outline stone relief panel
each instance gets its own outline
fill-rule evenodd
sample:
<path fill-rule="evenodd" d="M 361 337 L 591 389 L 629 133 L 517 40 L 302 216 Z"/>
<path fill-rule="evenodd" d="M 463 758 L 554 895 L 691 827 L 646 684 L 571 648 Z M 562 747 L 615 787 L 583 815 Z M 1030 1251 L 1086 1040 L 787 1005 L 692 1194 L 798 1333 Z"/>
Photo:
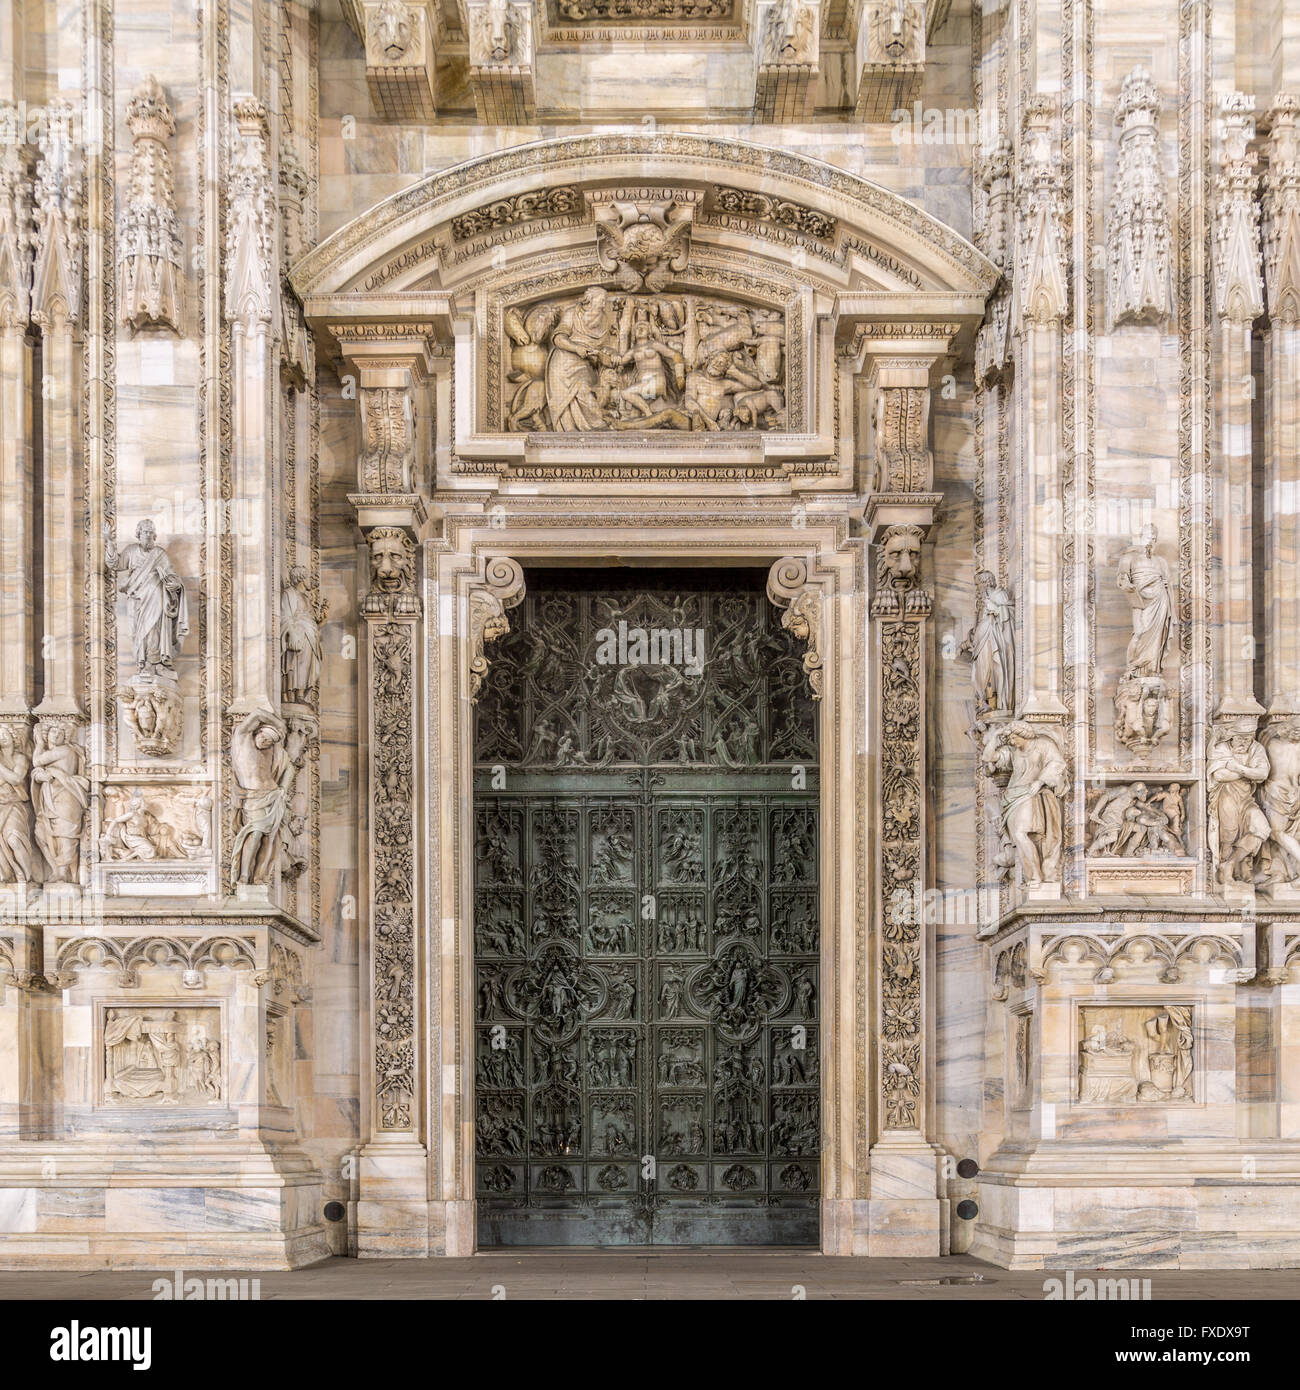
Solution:
<path fill-rule="evenodd" d="M 1187 855 L 1186 828 L 1187 815 L 1186 788 L 1177 782 L 1155 783 L 1137 781 L 1105 788 L 1095 793 L 1089 808 L 1088 820 L 1090 836 L 1086 852 L 1091 856 L 1139 858 L 1154 855 Z"/>
<path fill-rule="evenodd" d="M 107 1107 L 221 1105 L 225 1099 L 222 1047 L 221 1010 L 214 1006 L 106 1007 L 102 1020 L 101 1101 Z"/>
<path fill-rule="evenodd" d="M 1082 1006 L 1079 1010 L 1079 1103 L 1084 1104 L 1173 1103 L 1194 1101 L 1194 1056 L 1195 1034 L 1193 1005 L 1168 1005 Z"/>
<path fill-rule="evenodd" d="M 213 799 L 210 787 L 111 786 L 105 789 L 99 846 L 100 861 L 122 862 L 206 858 L 210 851 L 211 817 Z"/>
<path fill-rule="evenodd" d="M 595 285 L 580 294 L 507 308 L 502 323 L 511 346 L 504 363 L 503 428 L 512 431 L 586 432 L 611 430 L 766 431 L 787 429 L 785 313 L 709 295 L 613 293 Z M 646 225 L 637 223 L 623 230 L 622 250 L 610 251 L 628 284 L 632 279 L 662 282 L 660 272 L 678 253 L 681 245 L 653 224 L 629 252 L 627 236 Z"/>

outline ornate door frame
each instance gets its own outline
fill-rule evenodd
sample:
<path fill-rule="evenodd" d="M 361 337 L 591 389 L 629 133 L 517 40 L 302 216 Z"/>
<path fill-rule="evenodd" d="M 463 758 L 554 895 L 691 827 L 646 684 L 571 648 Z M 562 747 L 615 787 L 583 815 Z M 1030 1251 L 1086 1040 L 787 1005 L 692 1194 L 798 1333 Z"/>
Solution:
<path fill-rule="evenodd" d="M 788 151 L 686 132 L 567 137 L 485 155 L 398 192 L 306 254 L 291 274 L 308 323 L 338 350 L 361 411 L 355 516 L 369 547 L 370 584 L 361 602 L 367 811 L 363 841 L 363 1136 L 353 1197 L 358 1254 L 466 1254 L 473 1250 L 472 782 L 470 700 L 530 565 L 614 562 L 772 566 L 769 594 L 809 649 L 806 667 L 821 696 L 822 1115 L 824 1119 L 822 1249 L 831 1254 L 925 1255 L 941 1251 L 946 1221 L 933 1124 L 929 932 L 916 910 L 929 883 L 925 715 L 932 640 L 920 563 L 937 507 L 929 423 L 931 386 L 951 355 L 966 353 L 1000 273 L 976 248 L 911 203 L 854 175 Z M 639 284 L 651 275 L 706 310 L 731 297 L 753 305 L 754 342 L 780 329 L 780 384 L 746 391 L 724 417 L 706 385 L 633 428 L 539 414 L 536 337 L 589 291 Z M 668 226 L 655 254 L 624 244 L 612 208 L 626 197 Z"/>

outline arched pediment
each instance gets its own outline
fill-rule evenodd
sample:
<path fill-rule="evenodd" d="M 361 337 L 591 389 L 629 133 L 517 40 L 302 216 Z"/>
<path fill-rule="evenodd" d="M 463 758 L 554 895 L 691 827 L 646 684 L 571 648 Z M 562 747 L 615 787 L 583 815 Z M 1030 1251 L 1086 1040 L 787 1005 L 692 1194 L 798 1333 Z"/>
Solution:
<path fill-rule="evenodd" d="M 503 265 L 590 248 L 597 238 L 597 210 L 620 189 L 676 197 L 693 207 L 692 237 L 699 250 L 742 263 L 769 262 L 788 273 L 792 264 L 812 283 L 830 291 L 946 295 L 981 303 L 998 279 L 998 269 L 969 242 L 909 201 L 859 176 L 798 153 L 710 135 L 659 133 L 584 135 L 531 143 L 488 155 L 431 176 L 379 203 L 300 259 L 290 278 L 304 300 L 417 289 L 456 292 L 498 275 Z"/>

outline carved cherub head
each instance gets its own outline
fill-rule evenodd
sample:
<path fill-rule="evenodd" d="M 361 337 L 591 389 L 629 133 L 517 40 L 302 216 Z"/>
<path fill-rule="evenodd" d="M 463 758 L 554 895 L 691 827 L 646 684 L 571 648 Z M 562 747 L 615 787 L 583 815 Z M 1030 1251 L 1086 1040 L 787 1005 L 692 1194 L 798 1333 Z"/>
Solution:
<path fill-rule="evenodd" d="M 414 586 L 414 549 L 405 534 L 394 528 L 377 528 L 369 534 L 370 559 L 372 588 L 378 593 L 391 594 L 412 590 Z"/>

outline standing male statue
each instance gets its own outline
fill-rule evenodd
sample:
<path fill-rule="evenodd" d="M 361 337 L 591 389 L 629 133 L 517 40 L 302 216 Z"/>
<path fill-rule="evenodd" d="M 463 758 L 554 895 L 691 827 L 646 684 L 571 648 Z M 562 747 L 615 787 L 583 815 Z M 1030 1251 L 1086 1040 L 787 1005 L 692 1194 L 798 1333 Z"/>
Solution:
<path fill-rule="evenodd" d="M 1117 586 L 1127 596 L 1132 609 L 1133 634 L 1128 646 L 1126 675 L 1159 677 L 1170 639 L 1173 619 L 1173 606 L 1167 563 L 1154 553 L 1157 534 L 1156 527 L 1148 524 L 1142 528 L 1137 545 L 1127 550 L 1121 558 L 1117 575 Z"/>
<path fill-rule="evenodd" d="M 156 543 L 156 530 L 152 522 L 145 518 L 136 527 L 137 540 L 118 552 L 109 527 L 104 527 L 106 572 L 117 575 L 120 589 L 128 604 L 131 642 L 139 673 L 155 674 L 160 668 L 172 672 L 174 656 L 189 631 L 186 592 L 164 549 Z"/>

